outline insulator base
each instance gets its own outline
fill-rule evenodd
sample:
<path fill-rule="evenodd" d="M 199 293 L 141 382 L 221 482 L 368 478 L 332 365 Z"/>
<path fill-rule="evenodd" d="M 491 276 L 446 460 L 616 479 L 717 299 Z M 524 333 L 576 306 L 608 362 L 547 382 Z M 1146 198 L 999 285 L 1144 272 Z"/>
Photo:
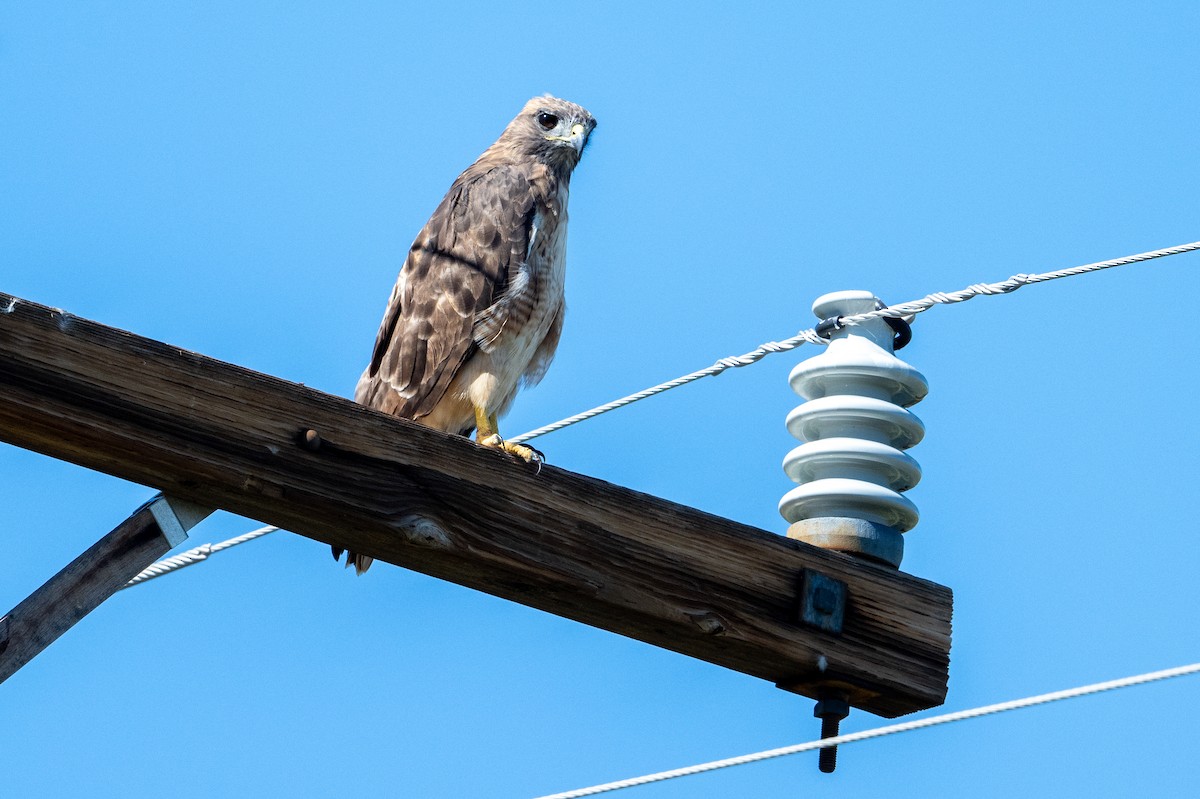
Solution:
<path fill-rule="evenodd" d="M 844 517 L 820 517 L 798 521 L 790 525 L 787 532 L 788 537 L 819 547 L 841 551 L 858 557 L 867 558 L 897 569 L 903 558 L 904 542 L 903 535 L 896 529 L 856 518 Z"/>

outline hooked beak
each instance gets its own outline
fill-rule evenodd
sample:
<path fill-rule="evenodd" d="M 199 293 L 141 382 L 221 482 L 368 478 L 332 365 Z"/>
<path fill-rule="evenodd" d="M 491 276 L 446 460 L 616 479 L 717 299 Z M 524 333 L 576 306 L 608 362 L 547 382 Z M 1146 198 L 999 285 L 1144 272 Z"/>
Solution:
<path fill-rule="evenodd" d="M 588 135 L 586 127 L 583 124 L 577 123 L 572 126 L 569 137 L 565 138 L 575 149 L 577 153 L 581 153 L 587 141 Z"/>
<path fill-rule="evenodd" d="M 588 132 L 586 126 L 580 123 L 575 123 L 572 127 L 568 136 L 547 136 L 546 138 L 552 140 L 566 142 L 573 146 L 577 154 L 581 154 L 587 142 L 588 136 Z"/>

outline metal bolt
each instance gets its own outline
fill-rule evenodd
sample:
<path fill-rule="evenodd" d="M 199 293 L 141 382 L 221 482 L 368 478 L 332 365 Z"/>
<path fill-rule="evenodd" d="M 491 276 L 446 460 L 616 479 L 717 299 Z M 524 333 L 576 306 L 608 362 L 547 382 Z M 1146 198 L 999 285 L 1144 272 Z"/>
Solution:
<path fill-rule="evenodd" d="M 840 721 L 848 716 L 849 708 L 847 695 L 843 692 L 830 692 L 822 695 L 815 705 L 814 716 L 822 720 L 821 731 L 821 739 L 836 737 L 839 733 Z M 819 751 L 819 770 L 823 773 L 833 773 L 836 767 L 837 745 L 822 747 Z"/>
<path fill-rule="evenodd" d="M 814 592 L 813 597 L 813 605 L 815 610 L 822 615 L 828 615 L 834 612 L 837 606 L 837 596 L 833 590 L 826 586 L 818 586 Z"/>
<path fill-rule="evenodd" d="M 300 445 L 311 451 L 317 451 L 321 448 L 322 442 L 319 434 L 314 429 L 307 429 L 302 434 L 300 438 Z"/>

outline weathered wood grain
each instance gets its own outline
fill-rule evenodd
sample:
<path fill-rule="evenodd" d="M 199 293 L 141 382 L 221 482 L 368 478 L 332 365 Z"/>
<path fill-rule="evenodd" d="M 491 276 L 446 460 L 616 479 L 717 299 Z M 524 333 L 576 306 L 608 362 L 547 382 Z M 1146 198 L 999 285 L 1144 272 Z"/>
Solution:
<path fill-rule="evenodd" d="M 172 545 L 157 523 L 149 503 L 137 511 L 0 619 L 0 683 L 7 679 L 150 564 L 170 550 Z"/>
<path fill-rule="evenodd" d="M 786 689 L 812 696 L 819 681 L 836 681 L 849 691 L 853 705 L 889 717 L 937 705 L 945 699 L 948 675 L 952 594 L 942 586 L 548 465 L 540 473 L 494 451 L 320 392 L 0 294 L 0 440 L 147 485 L 200 504 L 218 507 L 377 558 L 775 682 Z M 796 621 L 798 585 L 804 567 L 824 572 L 850 586 L 845 628 L 840 636 L 810 630 Z M 319 433 L 320 447 L 303 446 L 309 429 Z"/>

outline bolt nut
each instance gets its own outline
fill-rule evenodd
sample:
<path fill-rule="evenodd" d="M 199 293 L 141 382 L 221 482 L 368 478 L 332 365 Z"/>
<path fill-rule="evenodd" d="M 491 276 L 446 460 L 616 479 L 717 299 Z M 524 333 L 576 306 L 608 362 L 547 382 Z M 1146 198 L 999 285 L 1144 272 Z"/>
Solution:
<path fill-rule="evenodd" d="M 847 717 L 850 709 L 849 703 L 845 698 L 837 697 L 823 697 L 817 701 L 814 710 L 814 717 L 825 719 L 826 718 L 843 719 Z"/>

